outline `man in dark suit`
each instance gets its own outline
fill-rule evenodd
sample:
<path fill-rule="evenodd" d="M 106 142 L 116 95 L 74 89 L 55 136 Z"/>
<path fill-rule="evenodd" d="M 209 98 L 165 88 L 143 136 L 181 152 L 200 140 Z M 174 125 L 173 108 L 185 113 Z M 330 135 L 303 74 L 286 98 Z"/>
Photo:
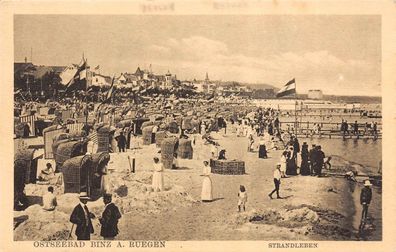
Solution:
<path fill-rule="evenodd" d="M 117 235 L 119 231 L 117 226 L 118 222 L 118 221 L 121 217 L 121 214 L 118 208 L 115 204 L 111 202 L 112 200 L 112 195 L 110 194 L 104 194 L 103 199 L 105 206 L 102 216 L 99 220 L 102 226 L 100 235 L 106 240 L 113 240 L 116 235 L 117 237 Z"/>
<path fill-rule="evenodd" d="M 86 192 L 81 192 L 80 195 L 79 200 L 80 198 L 80 203 L 75 207 L 70 217 L 70 222 L 71 222 L 77 226 L 75 231 L 76 237 L 77 235 L 77 240 L 90 240 L 90 234 L 94 232 L 93 226 L 91 220 L 91 218 L 95 218 L 94 214 L 90 213 L 87 206 L 86 205 L 89 199 L 89 198 Z"/>

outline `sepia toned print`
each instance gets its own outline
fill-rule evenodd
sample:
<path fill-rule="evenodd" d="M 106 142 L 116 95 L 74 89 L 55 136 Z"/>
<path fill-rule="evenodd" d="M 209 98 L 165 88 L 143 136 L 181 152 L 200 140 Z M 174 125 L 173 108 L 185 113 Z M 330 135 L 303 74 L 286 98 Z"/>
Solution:
<path fill-rule="evenodd" d="M 381 17 L 376 15 L 258 16 L 253 15 L 207 16 L 14 15 L 14 241 L 89 240 L 134 240 L 187 241 L 191 240 L 374 241 L 382 241 L 382 164 L 381 45 Z"/>

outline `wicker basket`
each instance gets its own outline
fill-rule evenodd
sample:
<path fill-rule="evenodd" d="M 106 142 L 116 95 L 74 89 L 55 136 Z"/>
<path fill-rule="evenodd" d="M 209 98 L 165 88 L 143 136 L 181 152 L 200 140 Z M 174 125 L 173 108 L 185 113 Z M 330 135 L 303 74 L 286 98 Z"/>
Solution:
<path fill-rule="evenodd" d="M 152 134 L 153 126 L 147 126 L 143 128 L 142 131 L 143 145 L 151 145 L 149 144 L 153 143 L 153 139 Z"/>
<path fill-rule="evenodd" d="M 213 173 L 227 175 L 241 175 L 245 174 L 245 165 L 244 161 L 230 160 L 216 160 L 210 159 L 211 172 Z"/>
<path fill-rule="evenodd" d="M 191 140 L 185 139 L 180 139 L 179 141 L 179 145 L 177 150 L 178 158 L 185 159 L 192 159 L 193 157 L 193 151 L 191 143 Z"/>
<path fill-rule="evenodd" d="M 84 155 L 87 151 L 87 141 L 68 141 L 70 142 L 60 143 L 56 151 L 55 158 L 55 159 L 57 166 L 62 167 L 63 163 L 67 160 L 74 157 Z"/>
<path fill-rule="evenodd" d="M 23 178 L 24 176 L 24 181 L 26 184 L 30 183 L 34 183 L 36 179 L 37 165 L 37 160 L 33 160 L 33 155 L 35 151 L 35 149 L 19 149 L 14 155 L 14 163 L 16 162 L 20 164 L 20 165 L 24 164 L 24 173 Z"/>
<path fill-rule="evenodd" d="M 165 131 L 160 131 L 156 132 L 155 140 L 156 144 L 157 147 L 161 147 L 161 144 L 164 138 L 165 139 L 167 136 L 167 132 Z"/>
<path fill-rule="evenodd" d="M 88 193 L 89 196 L 91 196 L 91 189 L 92 181 L 94 174 L 92 157 L 87 155 L 85 156 L 79 156 L 71 158 L 64 162 L 62 169 L 64 185 L 64 193 L 79 193 L 83 191 Z"/>
<path fill-rule="evenodd" d="M 171 169 L 172 167 L 173 160 L 175 151 L 177 149 L 178 139 L 174 137 L 170 137 L 170 138 L 164 138 L 161 144 L 161 161 L 166 169 Z"/>
<path fill-rule="evenodd" d="M 173 121 L 171 122 L 169 122 L 166 127 L 170 133 L 176 134 L 179 133 L 179 127 L 177 123 L 178 122 Z"/>
<path fill-rule="evenodd" d="M 109 150 L 109 142 L 110 126 L 106 125 L 102 125 L 104 126 L 97 128 L 97 132 L 98 148 L 97 152 L 108 152 Z"/>

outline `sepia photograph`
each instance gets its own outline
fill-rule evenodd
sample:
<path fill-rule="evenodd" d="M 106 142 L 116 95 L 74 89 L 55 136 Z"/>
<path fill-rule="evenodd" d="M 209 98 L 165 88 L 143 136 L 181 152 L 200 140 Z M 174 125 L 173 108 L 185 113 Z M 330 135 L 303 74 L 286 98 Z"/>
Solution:
<path fill-rule="evenodd" d="M 293 249 L 323 251 L 394 251 L 395 215 L 395 168 L 393 152 L 396 146 L 395 60 L 396 50 L 394 0 L 379 0 L 378 4 L 348 0 L 342 2 L 217 0 L 184 2 L 173 0 L 142 0 L 118 2 L 23 2 L 5 1 L 0 4 L 0 83 L 0 128 L 2 173 L 0 186 L 4 205 L 0 210 L 1 231 L 0 250 L 9 251 L 129 250 L 166 251 L 288 251 Z"/>
<path fill-rule="evenodd" d="M 30 15 L 16 14 L 13 19 L 14 61 L 14 241 L 93 240 L 154 240 L 187 241 L 191 240 L 382 241 L 382 108 L 381 85 L 381 17 L 377 15 L 183 15 L 161 16 L 139 15 Z"/>

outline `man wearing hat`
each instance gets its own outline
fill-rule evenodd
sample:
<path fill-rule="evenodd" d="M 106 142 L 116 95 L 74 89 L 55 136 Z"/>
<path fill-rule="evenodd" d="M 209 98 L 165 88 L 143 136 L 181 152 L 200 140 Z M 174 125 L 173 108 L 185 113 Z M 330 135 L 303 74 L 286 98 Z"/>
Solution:
<path fill-rule="evenodd" d="M 364 184 L 364 186 L 361 191 L 360 198 L 360 202 L 363 208 L 362 213 L 362 221 L 367 220 L 368 208 L 372 198 L 372 194 L 371 185 L 372 185 L 369 180 L 366 180 Z"/>
<path fill-rule="evenodd" d="M 273 199 L 272 196 L 275 191 L 277 195 L 277 199 L 281 199 L 280 195 L 279 197 L 279 192 L 281 180 L 281 174 L 280 170 L 281 164 L 279 163 L 277 163 L 276 168 L 274 171 L 274 183 L 275 187 L 273 191 L 268 195 L 271 198 L 269 199 Z"/>
<path fill-rule="evenodd" d="M 226 151 L 227 150 L 223 149 L 219 152 L 218 160 L 226 160 L 226 159 L 225 155 Z"/>
<path fill-rule="evenodd" d="M 113 203 L 112 202 L 112 195 L 110 194 L 104 194 L 103 197 L 103 201 L 105 205 L 105 208 L 102 214 L 102 216 L 99 220 L 101 224 L 101 230 L 100 235 L 106 240 L 113 240 L 115 236 L 117 236 L 118 232 L 119 232 L 117 224 L 118 224 L 118 220 L 121 218 L 121 214 L 117 206 Z"/>
<path fill-rule="evenodd" d="M 89 198 L 86 192 L 81 192 L 79 197 L 80 201 L 80 202 L 74 209 L 70 217 L 70 222 L 71 222 L 77 226 L 75 231 L 76 237 L 77 235 L 77 240 L 90 240 L 90 234 L 94 232 L 93 226 L 91 220 L 91 218 L 95 218 L 94 214 L 90 213 L 87 206 L 86 205 L 89 199 Z"/>

